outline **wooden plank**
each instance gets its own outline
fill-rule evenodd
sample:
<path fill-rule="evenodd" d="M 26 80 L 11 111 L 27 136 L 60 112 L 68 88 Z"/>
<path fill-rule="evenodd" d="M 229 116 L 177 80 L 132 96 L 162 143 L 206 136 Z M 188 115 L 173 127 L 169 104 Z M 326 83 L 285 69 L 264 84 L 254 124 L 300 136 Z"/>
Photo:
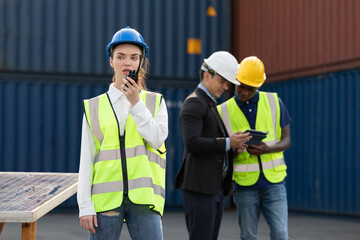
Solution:
<path fill-rule="evenodd" d="M 3 228 L 5 223 L 1 222 L 0 225 L 0 236 L 2 232 L 2 230 Z"/>
<path fill-rule="evenodd" d="M 22 229 L 21 240 L 35 240 L 36 238 L 36 222 L 31 222 L 33 223 L 22 223 Z"/>

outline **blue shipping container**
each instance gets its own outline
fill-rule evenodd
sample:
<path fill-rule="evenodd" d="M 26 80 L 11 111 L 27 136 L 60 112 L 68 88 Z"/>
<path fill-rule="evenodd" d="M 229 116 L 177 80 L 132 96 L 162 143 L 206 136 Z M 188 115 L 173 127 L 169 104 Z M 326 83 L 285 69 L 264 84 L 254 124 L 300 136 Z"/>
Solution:
<path fill-rule="evenodd" d="M 287 186 L 289 208 L 294 210 L 356 215 L 360 215 L 360 163 L 358 159 L 360 152 L 360 105 L 360 69 L 263 85 L 262 90 L 278 92 L 293 120 L 291 124 L 292 147 L 284 153 L 288 168 Z M 83 80 L 70 77 L 71 81 L 65 77 L 23 75 L 14 77 L 0 76 L 0 171 L 29 171 L 78 172 L 82 111 L 82 99 L 93 97 L 107 90 L 109 79 L 87 83 Z M 163 93 L 169 112 L 169 136 L 167 140 L 168 149 L 166 203 L 167 208 L 181 207 L 182 201 L 180 190 L 174 189 L 174 181 L 181 164 L 183 145 L 178 121 L 180 106 L 187 95 L 192 91 L 196 84 L 182 82 L 177 85 L 165 85 L 170 81 L 150 80 L 148 88 Z M 76 208 L 75 198 L 67 202 L 66 206 Z"/>
<path fill-rule="evenodd" d="M 78 172 L 80 151 L 81 129 L 83 110 L 82 100 L 96 96 L 107 91 L 111 78 L 97 80 L 92 83 L 84 83 L 84 79 L 67 77 L 36 75 L 0 75 L 0 171 L 49 172 Z M 166 81 L 154 81 L 148 80 L 149 89 L 163 94 L 168 108 L 169 124 L 169 134 L 167 142 L 166 204 L 172 206 L 182 206 L 182 200 L 180 191 L 174 188 L 175 177 L 180 167 L 183 147 L 181 133 L 178 126 L 179 113 L 182 102 L 192 91 L 196 85 L 194 82 L 183 82 L 166 86 Z M 61 206 L 76 208 L 77 204 L 74 196 Z"/>
<path fill-rule="evenodd" d="M 0 0 L 0 71 L 45 72 L 49 73 L 94 74 L 99 75 L 110 74 L 111 70 L 105 56 L 105 47 L 116 31 L 123 27 L 130 26 L 138 30 L 142 35 L 149 46 L 150 76 L 170 79 L 197 78 L 199 65 L 203 59 L 215 51 L 229 49 L 230 14 L 230 0 L 216 0 L 212 1 L 204 0 L 197 1 L 189 0 L 106 0 L 102 1 L 88 0 Z M 188 53 L 188 39 L 195 39 L 200 41 L 200 52 L 193 54 Z M 208 15 L 209 7 L 215 11 Z"/>
<path fill-rule="evenodd" d="M 291 129 L 292 147 L 285 152 L 285 159 L 288 166 L 288 172 L 287 183 L 289 208 L 295 210 L 360 215 L 360 163 L 359 159 L 360 149 L 360 69 L 309 77 L 285 82 L 263 85 L 262 90 L 278 92 L 292 118 Z"/>

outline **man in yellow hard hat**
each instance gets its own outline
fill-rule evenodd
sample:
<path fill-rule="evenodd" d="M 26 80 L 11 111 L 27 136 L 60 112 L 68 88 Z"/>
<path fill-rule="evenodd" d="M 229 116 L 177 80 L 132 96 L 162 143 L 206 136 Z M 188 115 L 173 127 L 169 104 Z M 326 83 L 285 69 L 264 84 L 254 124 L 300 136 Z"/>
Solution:
<path fill-rule="evenodd" d="M 276 93 L 258 91 L 264 82 L 266 78 L 264 65 L 259 58 L 253 56 L 243 59 L 238 68 L 237 79 L 241 84 L 236 86 L 236 92 L 233 98 L 218 106 L 218 110 L 224 122 L 227 131 L 229 135 L 238 131 L 244 131 L 251 129 L 267 132 L 267 135 L 259 145 L 248 145 L 245 150 L 237 149 L 238 154 L 233 161 L 234 200 L 238 213 L 238 221 L 241 231 L 240 238 L 248 240 L 258 238 L 257 229 L 260 212 L 262 212 L 269 226 L 271 239 L 288 239 L 288 215 L 287 198 L 285 185 L 286 169 L 287 168 L 284 160 L 283 151 L 291 146 L 290 134 L 290 125 L 291 119 L 286 108 Z"/>

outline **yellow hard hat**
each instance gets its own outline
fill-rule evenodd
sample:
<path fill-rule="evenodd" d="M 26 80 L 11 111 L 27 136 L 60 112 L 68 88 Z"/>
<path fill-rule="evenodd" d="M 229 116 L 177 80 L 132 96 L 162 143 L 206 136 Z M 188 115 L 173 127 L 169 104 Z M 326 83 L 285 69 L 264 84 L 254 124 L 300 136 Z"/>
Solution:
<path fill-rule="evenodd" d="M 238 71 L 236 77 L 239 82 L 247 85 L 250 86 L 258 88 L 263 84 L 266 78 L 265 69 L 264 65 L 260 59 L 255 56 L 251 56 L 243 59 L 239 65 Z"/>

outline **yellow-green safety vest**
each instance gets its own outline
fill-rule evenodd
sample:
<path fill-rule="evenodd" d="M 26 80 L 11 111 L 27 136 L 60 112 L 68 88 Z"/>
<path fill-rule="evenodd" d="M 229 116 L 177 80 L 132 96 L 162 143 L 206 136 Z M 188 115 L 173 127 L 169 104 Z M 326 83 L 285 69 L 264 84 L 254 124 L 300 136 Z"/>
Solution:
<path fill-rule="evenodd" d="M 264 92 L 259 91 L 259 101 L 257 107 L 257 111 L 255 129 L 268 132 L 267 136 L 263 141 L 272 146 L 281 140 L 280 111 L 280 107 L 278 95 L 276 93 Z M 260 173 L 260 164 L 257 156 L 252 156 L 246 151 L 234 157 L 233 165 L 234 169 L 233 174 L 233 179 L 239 186 L 249 186 L 253 185 L 258 181 Z M 245 116 L 237 104 L 234 98 L 232 98 L 218 106 L 219 113 L 222 118 L 229 136 L 238 131 L 243 131 L 250 129 L 250 125 Z M 276 183 L 283 181 L 286 176 L 286 166 L 283 155 L 283 151 L 274 153 L 262 154 L 260 157 L 264 175 L 269 182 Z"/>
<path fill-rule="evenodd" d="M 120 150 L 120 135 L 118 122 L 114 111 L 107 93 L 88 100 L 84 100 L 84 105 L 86 117 L 93 133 L 96 147 L 96 156 L 93 165 L 91 198 L 94 204 L 95 210 L 97 212 L 109 211 L 118 207 L 122 204 L 124 187 L 121 155 Z M 136 125 L 130 113 L 127 118 L 125 129 L 125 146 L 126 164 L 128 195 L 131 202 L 142 205 L 148 205 L 152 209 L 163 215 L 165 200 L 165 180 L 166 158 L 166 150 L 165 143 L 158 149 L 153 149 L 140 135 L 136 129 Z M 155 119 L 163 96 L 157 93 L 145 91 L 141 91 L 139 96 L 151 113 Z"/>

